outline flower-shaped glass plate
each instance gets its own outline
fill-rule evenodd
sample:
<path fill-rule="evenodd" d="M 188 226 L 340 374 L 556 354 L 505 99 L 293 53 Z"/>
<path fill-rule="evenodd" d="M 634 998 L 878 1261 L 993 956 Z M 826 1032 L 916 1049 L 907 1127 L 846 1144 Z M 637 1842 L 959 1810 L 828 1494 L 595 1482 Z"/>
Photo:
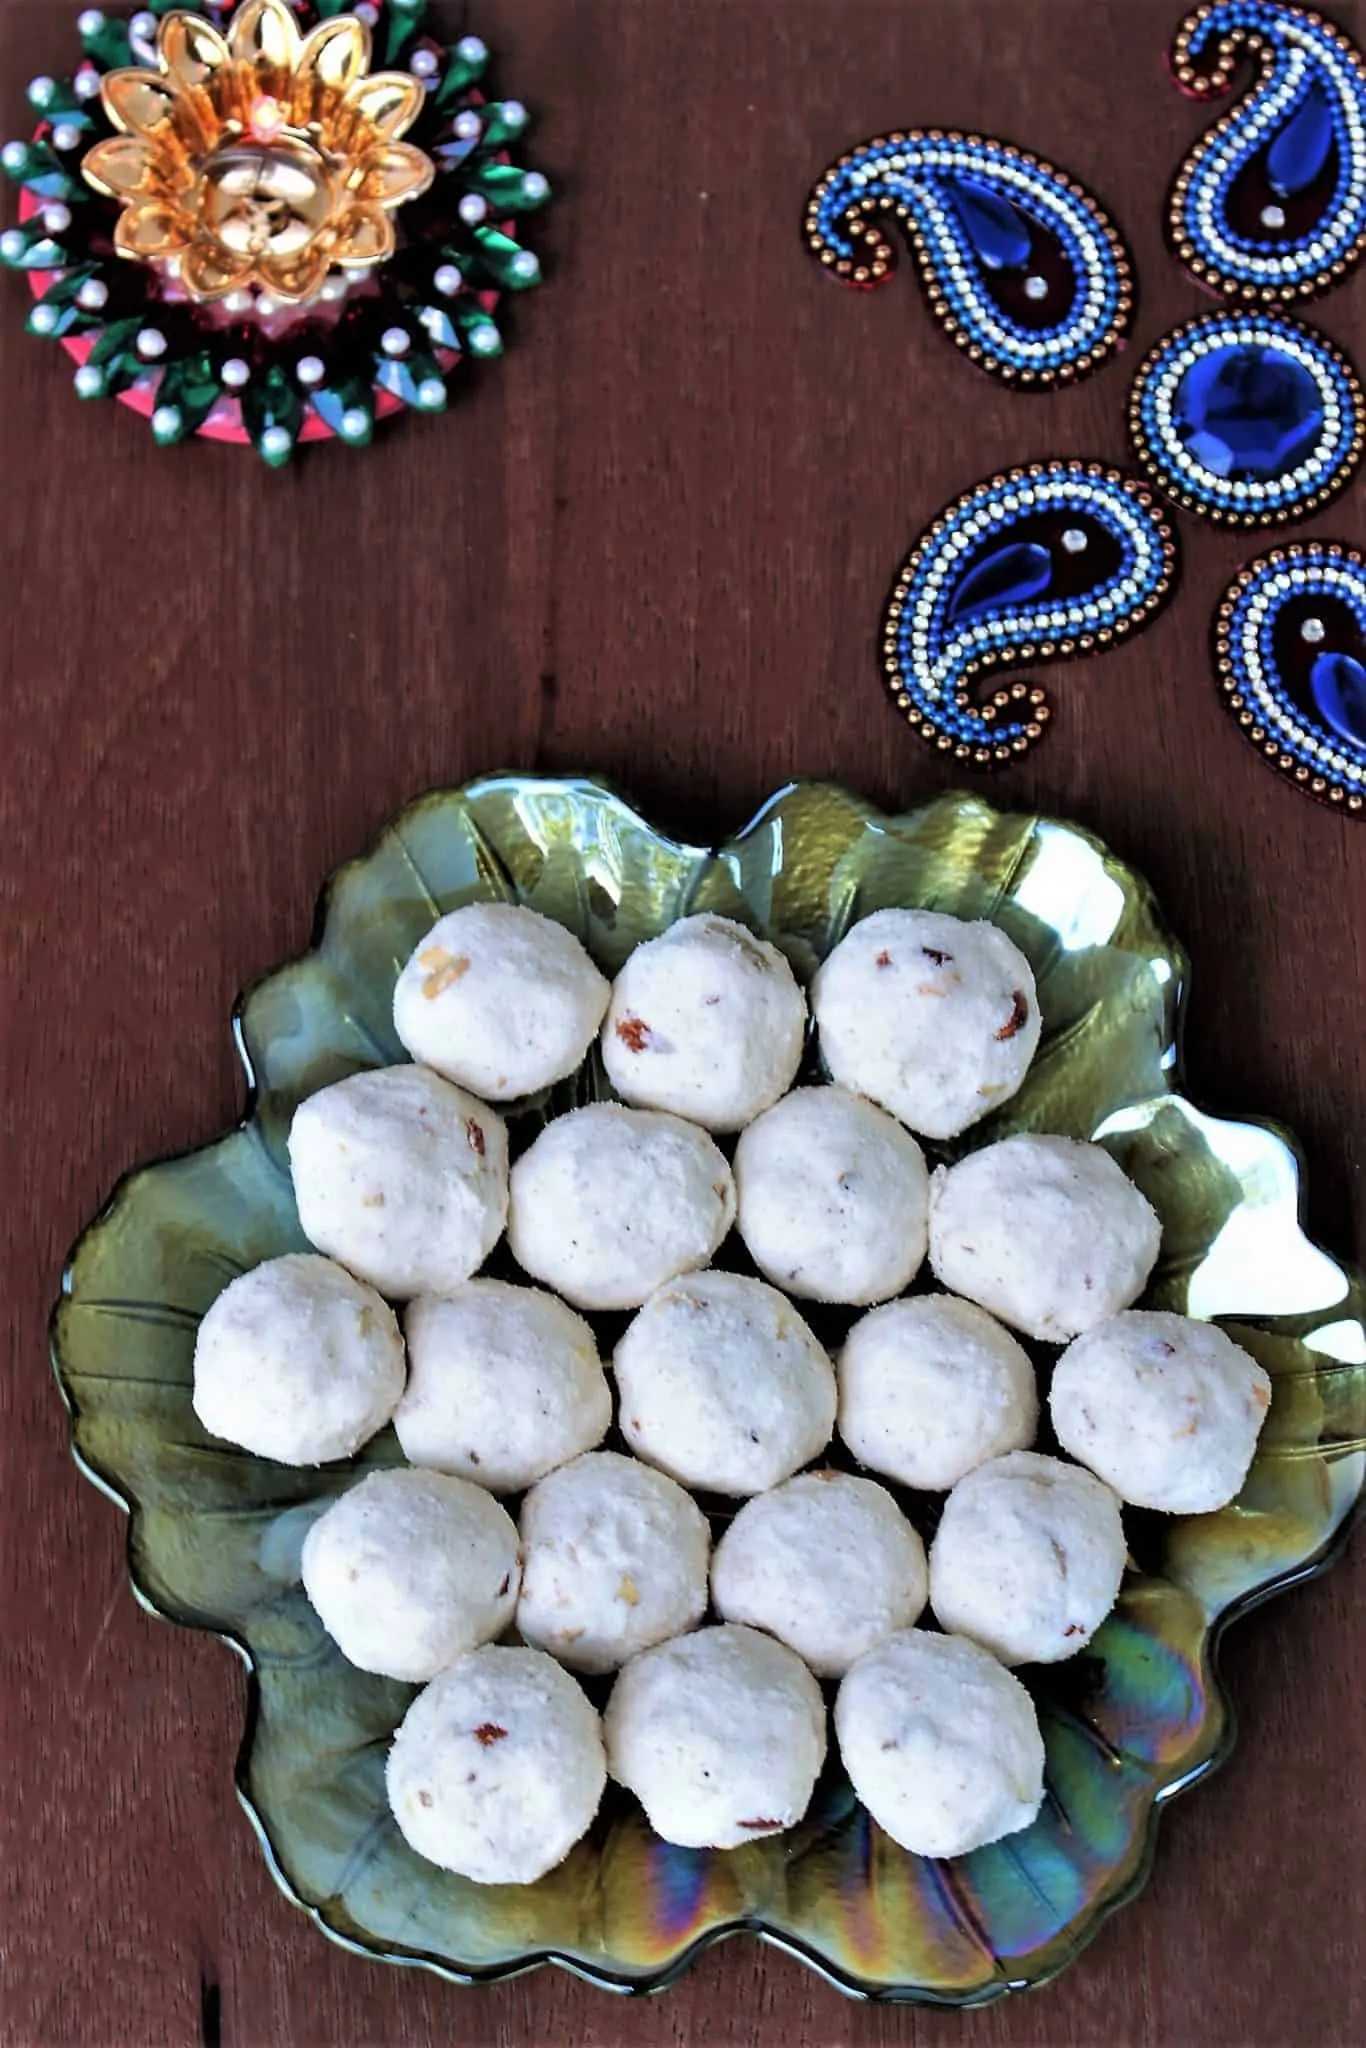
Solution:
<path fill-rule="evenodd" d="M 672 842 L 597 782 L 501 777 L 418 800 L 328 888 L 313 951 L 250 989 L 234 1021 L 251 1093 L 243 1125 L 203 1151 L 132 1174 L 74 1251 L 54 1321 L 54 1354 L 82 1468 L 131 1513 L 130 1562 L 136 1592 L 159 1615 L 217 1633 L 240 1650 L 252 1673 L 250 1718 L 239 1762 L 240 1793 L 282 1886 L 336 1939 L 379 1957 L 428 1965 L 461 1980 L 493 1979 L 549 1959 L 616 1989 L 658 1988 L 712 1940 L 743 1929 L 787 1946 L 851 1992 L 974 2004 L 1055 1974 L 1145 1876 L 1161 1803 L 1217 1765 L 1231 1739 L 1214 1657 L 1227 1620 L 1327 1562 L 1362 1485 L 1366 1432 L 1366 1297 L 1361 1282 L 1302 1234 L 1297 1154 L 1275 1129 L 1206 1116 L 1181 1096 L 1177 1038 L 1186 967 L 1145 886 L 1081 830 L 952 795 L 892 818 L 829 786 L 795 786 L 776 795 L 743 833 L 716 852 Z M 1199 1519 L 1127 1516 L 1133 1562 L 1118 1607 L 1080 1659 L 1027 1673 L 1047 1736 L 1047 1801 L 1030 1829 L 951 1864 L 907 1855 L 867 1819 L 833 1757 L 799 1829 L 728 1853 L 679 1850 L 654 1839 L 635 1804 L 613 1788 L 591 1835 L 534 1887 L 479 1888 L 417 1859 L 390 1820 L 382 1781 L 387 1742 L 414 1690 L 349 1668 L 324 1634 L 298 1583 L 299 1544 L 311 1518 L 362 1469 L 400 1459 L 388 1430 L 349 1466 L 294 1472 L 208 1439 L 190 1407 L 197 1321 L 226 1282 L 253 1263 L 302 1246 L 284 1152 L 290 1114 L 300 1098 L 352 1071 L 402 1059 L 389 1009 L 398 968 L 439 913 L 477 897 L 520 900 L 570 926 L 610 974 L 636 944 L 698 908 L 736 915 L 779 943 L 805 975 L 857 917 L 891 904 L 997 919 L 1032 960 L 1044 1016 L 1043 1045 L 1022 1093 L 964 1143 L 1028 1129 L 1099 1138 L 1162 1214 L 1164 1247 L 1146 1301 L 1220 1321 L 1274 1376 L 1274 1397 L 1256 1463 L 1235 1505 Z M 516 1131 L 602 1086 L 593 1061 L 547 1103 L 528 1104 Z"/>

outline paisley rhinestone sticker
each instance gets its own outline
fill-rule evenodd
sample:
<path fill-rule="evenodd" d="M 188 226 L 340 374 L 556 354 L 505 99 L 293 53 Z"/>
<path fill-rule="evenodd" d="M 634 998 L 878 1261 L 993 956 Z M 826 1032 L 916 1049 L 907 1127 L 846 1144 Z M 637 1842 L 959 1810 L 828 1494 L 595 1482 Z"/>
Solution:
<path fill-rule="evenodd" d="M 1042 736 L 1051 712 L 1043 689 L 1018 681 L 983 695 L 990 677 L 1037 660 L 1065 659 L 1098 653 L 1147 624 L 1171 593 L 1178 563 L 1175 536 L 1143 483 L 1098 463 L 1058 461 L 998 474 L 959 497 L 918 541 L 899 574 L 884 621 L 884 676 L 895 705 L 928 743 L 959 760 L 989 768 L 1018 758 Z"/>
<path fill-rule="evenodd" d="M 1215 660 L 1224 702 L 1249 741 L 1296 788 L 1355 817 L 1366 816 L 1366 557 L 1338 543 L 1312 543 L 1275 550 L 1246 567 L 1224 595 L 1215 623 Z"/>
<path fill-rule="evenodd" d="M 1186 17 L 1175 36 L 1170 59 L 1176 83 L 1193 98 L 1212 100 L 1229 92 L 1240 66 L 1249 60 L 1257 74 L 1249 90 L 1197 144 L 1180 167 L 1168 202 L 1168 235 L 1176 255 L 1200 282 L 1224 296 L 1265 303 L 1307 298 L 1334 288 L 1366 249 L 1366 60 L 1345 34 L 1319 14 L 1273 0 L 1213 0 Z"/>
<path fill-rule="evenodd" d="M 1130 256 L 1115 226 L 1096 200 L 1067 173 L 1003 142 L 976 135 L 934 129 L 892 133 L 860 144 L 833 163 L 811 192 L 804 229 L 811 252 L 842 282 L 866 288 L 887 280 L 897 261 L 887 216 L 904 226 L 933 315 L 980 369 L 1019 388 L 1039 390 L 1079 379 L 1099 368 L 1120 344 L 1132 317 L 1134 292 Z"/>
<path fill-rule="evenodd" d="M 1185 324 L 1159 341 L 1134 376 L 1128 422 L 1137 458 L 1175 504 L 1217 523 L 1249 527 L 1288 523 L 1317 509 L 1347 486 L 1361 459 L 1365 406 L 1360 380 L 1347 358 L 1319 332 L 1271 311 L 1216 313 Z"/>

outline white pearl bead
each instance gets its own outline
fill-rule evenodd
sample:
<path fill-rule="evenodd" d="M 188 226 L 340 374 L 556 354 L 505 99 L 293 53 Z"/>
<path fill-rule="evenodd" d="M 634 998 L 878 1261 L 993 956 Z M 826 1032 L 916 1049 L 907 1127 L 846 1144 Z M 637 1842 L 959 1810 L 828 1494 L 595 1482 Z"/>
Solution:
<path fill-rule="evenodd" d="M 1068 528 L 1063 531 L 1060 537 L 1062 547 L 1068 554 L 1079 554 L 1088 547 L 1088 538 L 1084 531 L 1078 528 Z"/>
<path fill-rule="evenodd" d="M 532 251 L 521 251 L 512 261 L 510 267 L 511 274 L 520 281 L 529 283 L 540 277 L 540 262 Z"/>
<path fill-rule="evenodd" d="M 58 324 L 59 315 L 56 308 L 45 303 L 35 306 L 30 316 L 31 330 L 38 334 L 51 334 Z"/>
<path fill-rule="evenodd" d="M 282 457 L 290 451 L 294 441 L 286 428 L 277 425 L 266 429 L 261 438 L 261 448 L 264 455 L 273 458 Z"/>
<path fill-rule="evenodd" d="M 101 395 L 104 390 L 104 372 L 99 366 L 87 364 L 80 367 L 75 373 L 74 382 L 78 394 L 83 398 L 87 398 Z"/>
<path fill-rule="evenodd" d="M 463 279 L 459 270 L 453 265 L 442 265 L 436 272 L 433 281 L 435 289 L 443 296 L 452 297 L 458 294 L 462 287 Z"/>
<path fill-rule="evenodd" d="M 530 172 L 525 175 L 522 182 L 523 196 L 530 201 L 541 201 L 548 197 L 550 188 L 548 180 L 540 172 Z"/>
<path fill-rule="evenodd" d="M 477 112 L 467 110 L 459 115 L 453 124 L 453 133 L 457 139 L 467 141 L 477 139 L 482 132 L 482 122 Z"/>
<path fill-rule="evenodd" d="M 501 103 L 501 113 L 504 124 L 512 128 L 519 128 L 525 125 L 528 119 L 527 109 L 520 101 L 508 100 Z"/>
<path fill-rule="evenodd" d="M 399 327 L 392 327 L 384 333 L 381 342 L 382 353 L 391 358 L 401 358 L 409 353 L 411 346 L 411 338 L 405 330 Z"/>
<path fill-rule="evenodd" d="M 1034 302 L 1042 301 L 1047 295 L 1048 289 L 1046 278 L 1036 274 L 1025 278 L 1023 289 L 1025 297 Z"/>
<path fill-rule="evenodd" d="M 367 431 L 369 423 L 367 414 L 358 408 L 345 411 L 341 420 L 341 431 L 347 439 L 360 439 Z"/>
<path fill-rule="evenodd" d="M 19 260 L 26 252 L 26 240 L 24 234 L 19 229 L 10 229 L 0 235 L 0 257 L 12 262 Z"/>
<path fill-rule="evenodd" d="M 477 354 L 490 354 L 496 352 L 500 346 L 500 336 L 497 327 L 491 322 L 482 322 L 471 328 L 467 337 L 470 348 Z"/>
<path fill-rule="evenodd" d="M 227 295 L 222 302 L 224 310 L 231 315 L 242 315 L 250 312 L 255 304 L 254 297 L 250 291 L 238 290 Z"/>
<path fill-rule="evenodd" d="M 27 96 L 31 104 L 36 108 L 46 107 L 55 95 L 56 87 L 54 79 L 46 75 L 39 75 L 30 81 Z"/>
<path fill-rule="evenodd" d="M 70 227 L 72 218 L 71 211 L 65 204 L 55 203 L 45 206 L 42 212 L 43 228 L 50 234 L 60 234 Z"/>
<path fill-rule="evenodd" d="M 446 389 L 443 381 L 438 378 L 427 378 L 419 385 L 417 394 L 420 402 L 425 408 L 434 409 L 444 405 L 446 398 Z"/>
<path fill-rule="evenodd" d="M 80 288 L 77 294 L 77 303 L 84 311 L 101 311 L 108 303 L 109 293 L 107 285 L 96 277 L 86 281 Z"/>
<path fill-rule="evenodd" d="M 220 373 L 220 379 L 224 386 L 231 390 L 240 390 L 250 381 L 251 372 L 249 364 L 241 358 L 230 358 L 223 363 Z"/>
<path fill-rule="evenodd" d="M 484 221 L 488 212 L 488 205 L 481 195 L 474 193 L 468 193 L 461 198 L 458 208 L 459 217 L 468 225 L 478 225 Z"/>
<path fill-rule="evenodd" d="M 426 49 L 419 49 L 414 53 L 410 63 L 410 71 L 417 78 L 424 81 L 434 78 L 440 69 L 439 60 L 434 53 Z"/>
<path fill-rule="evenodd" d="M 179 433 L 182 423 L 182 415 L 180 409 L 174 406 L 166 406 L 155 409 L 151 422 L 154 434 L 159 438 L 171 438 Z"/>
<path fill-rule="evenodd" d="M 1315 617 L 1309 617 L 1304 620 L 1301 627 L 1301 637 L 1307 644 L 1317 644 L 1322 642 L 1326 634 L 1326 629 L 1322 620 Z"/>
<path fill-rule="evenodd" d="M 84 131 L 76 123 L 64 122 L 56 125 L 53 130 L 52 139 L 54 147 L 60 152 L 68 153 L 80 147 Z"/>
<path fill-rule="evenodd" d="M 166 354 L 168 345 L 165 335 L 158 330 L 151 328 L 140 330 L 136 342 L 137 353 L 145 360 L 158 360 Z"/>
<path fill-rule="evenodd" d="M 270 319 L 279 311 L 278 302 L 268 293 L 262 292 L 256 297 L 255 305 L 258 316 L 263 319 Z"/>
<path fill-rule="evenodd" d="M 481 39 L 476 36 L 465 36 L 457 45 L 457 52 L 462 61 L 468 64 L 479 64 L 486 60 L 488 54 L 487 47 Z"/>
<path fill-rule="evenodd" d="M 8 173 L 16 176 L 22 173 L 28 160 L 28 150 L 24 143 L 17 141 L 10 141 L 0 152 L 0 161 Z"/>
<path fill-rule="evenodd" d="M 101 11 L 92 8 L 82 11 L 77 20 L 78 31 L 85 37 L 97 35 L 105 24 L 106 17 Z"/>
<path fill-rule="evenodd" d="M 299 382 L 306 387 L 314 387 L 322 383 L 326 374 L 326 366 L 322 358 L 315 355 L 309 355 L 300 359 L 296 367 L 296 374 Z"/>

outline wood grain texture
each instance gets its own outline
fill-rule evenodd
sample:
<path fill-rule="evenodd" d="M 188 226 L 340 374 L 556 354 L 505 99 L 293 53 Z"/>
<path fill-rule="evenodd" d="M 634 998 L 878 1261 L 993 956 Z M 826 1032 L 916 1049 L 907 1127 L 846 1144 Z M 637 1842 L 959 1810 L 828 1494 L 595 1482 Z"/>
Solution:
<path fill-rule="evenodd" d="M 877 678 L 876 631 L 891 572 L 918 529 L 955 493 L 1007 461 L 1071 453 L 1123 458 L 1123 394 L 1137 349 L 1075 394 L 1025 400 L 974 376 L 930 325 L 908 273 L 875 296 L 839 292 L 805 256 L 797 228 L 809 182 L 848 143 L 899 123 L 963 124 L 1003 135 L 1068 165 L 1113 207 L 1136 246 L 1142 298 L 1136 349 L 1205 304 L 1162 251 L 1159 197 L 1203 116 L 1165 81 L 1160 56 L 1181 0 L 481 0 L 470 16 L 539 118 L 530 155 L 561 193 L 536 233 L 551 282 L 518 308 L 509 359 L 471 381 L 449 419 L 394 430 L 364 459 L 325 451 L 276 478 L 245 454 L 194 447 L 168 455 L 119 407 L 78 405 L 55 349 L 24 338 L 17 280 L 0 292 L 0 500 L 4 1151 L 0 1523 L 0 2038 L 8 2048 L 141 2048 L 583 2043 L 880 2048 L 880 2044 L 1337 2044 L 1366 2036 L 1362 1555 L 1238 1627 L 1224 1659 L 1243 1732 L 1230 1768 L 1169 1813 L 1152 1884 L 1054 1988 L 968 2017 L 852 2006 L 798 1965 L 744 1940 L 716 1949 L 659 2001 L 626 2005 L 550 1971 L 480 1994 L 342 1954 L 278 1896 L 230 1788 L 244 1686 L 226 1651 L 141 1616 L 126 1588 L 120 1517 L 71 1471 L 43 1325 L 67 1244 L 125 1166 L 209 1138 L 241 1100 L 225 1020 L 238 985 L 303 946 L 320 881 L 415 790 L 497 767 L 604 770 L 675 830 L 719 834 L 792 774 L 834 774 L 880 803 L 902 805 L 942 785 L 946 772 L 890 715 Z M 1311 1161 L 1310 1224 L 1328 1244 L 1366 1259 L 1366 832 L 1301 801 L 1257 762 L 1219 709 L 1208 671 L 1207 624 L 1223 582 L 1255 545 L 1185 525 L 1185 591 L 1157 626 L 1105 660 L 1055 674 L 1053 735 L 992 794 L 1080 820 L 1150 876 L 1197 965 L 1188 1044 L 1193 1089 L 1216 1110 L 1270 1112 L 1297 1130 Z M 23 126 L 22 81 L 68 62 L 76 0 L 0 0 L 0 108 L 6 134 Z M 1366 275 L 1314 316 L 1366 356 Z M 1304 531 L 1366 540 L 1361 488 Z M 1366 8 L 1334 0 L 1343 24 L 1366 32 Z"/>

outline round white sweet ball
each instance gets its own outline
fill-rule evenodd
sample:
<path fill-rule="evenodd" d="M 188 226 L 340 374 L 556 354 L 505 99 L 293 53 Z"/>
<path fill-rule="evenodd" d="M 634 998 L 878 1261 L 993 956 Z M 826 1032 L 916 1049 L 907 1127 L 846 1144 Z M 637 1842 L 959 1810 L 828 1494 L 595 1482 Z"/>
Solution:
<path fill-rule="evenodd" d="M 300 1105 L 290 1126 L 289 1155 L 301 1226 L 310 1242 L 393 1299 L 448 1289 L 465 1280 L 481 1265 L 503 1232 L 508 1202 L 507 1132 L 501 1118 L 489 1107 L 424 1067 L 406 1065 L 361 1073 L 323 1089 Z"/>
<path fill-rule="evenodd" d="M 291 1466 L 318 1465 L 350 1457 L 389 1421 L 404 1387 L 404 1348 L 396 1318 L 378 1294 L 331 1260 L 314 1254 L 291 1254 L 260 1265 L 237 1278 L 217 1297 L 200 1324 L 195 1345 L 193 1407 L 205 1430 L 260 1457 Z"/>
<path fill-rule="evenodd" d="M 590 1326 L 571 1309 L 544 1290 L 477 1278 L 443 1296 L 427 1296 L 411 1303 L 404 1318 L 409 1360 L 408 1384 L 393 1418 L 400 1443 L 411 1463 L 461 1475 L 495 1492 L 518 1492 L 601 1441 L 612 1421 L 611 1394 Z"/>
<path fill-rule="evenodd" d="M 856 1794 L 878 1825 L 898 1844 L 914 1854 L 938 1858 L 958 1857 L 1030 1825 L 1043 1800 L 1044 1747 L 1031 1695 L 986 1651 L 964 1638 L 909 1629 L 882 1642 L 854 1665 L 841 1684 L 833 1713 L 842 1758 Z"/>
<path fill-rule="evenodd" d="M 834 1471 L 800 1475 L 745 1504 L 721 1539 L 714 1556 L 711 1581 L 714 1605 L 722 1619 L 762 1629 L 790 1646 L 819 1677 L 837 1677 L 885 1636 L 909 1627 L 923 1611 L 929 1588 L 922 1540 L 885 1489 L 873 1482 Z"/>
<path fill-rule="evenodd" d="M 922 1491 L 945 1491 L 976 1466 L 1007 1451 L 1028 1447 L 1034 1440 L 1038 1418 L 1038 1397 L 1033 1363 L 1018 1342 L 983 1309 L 951 1296 L 934 1293 L 890 1302 L 862 1317 L 850 1331 L 838 1359 L 839 1435 L 862 1465 Z"/>
<path fill-rule="evenodd" d="M 1041 1020 L 1033 973 L 1026 958 L 999 927 L 929 911 L 890 908 L 875 912 L 851 928 L 818 970 L 811 992 L 824 1063 L 834 1080 L 875 1100 L 916 1132 L 940 1140 L 953 1137 L 1010 1099 L 1020 1088 L 1039 1043 Z"/>
<path fill-rule="evenodd" d="M 1054 1429 L 1063 1448 L 1107 1482 L 1126 1502 L 1174 1514 L 1206 1514 L 1227 1505 L 1242 1489 L 1271 1400 L 1271 1380 L 1263 1368 L 1217 1326 L 1161 1311 L 1126 1311 L 1077 1339 L 1060 1357 L 1053 1376 L 1050 1405 Z"/>
<path fill-rule="evenodd" d="M 1008 1454 L 970 1472 L 949 1494 L 930 1552 L 930 1599 L 935 1616 L 946 1631 L 972 1638 L 1008 1665 L 1062 1661 L 1083 1648 L 1115 1605 L 1126 1560 L 1126 1545 L 1117 1495 L 1087 1470 L 1041 1454 L 1023 1451 Z"/>
<path fill-rule="evenodd" d="M 463 1655 L 417 1697 L 400 1725 L 388 1758 L 386 1780 L 390 1808 L 408 1844 L 424 1859 L 480 1884 L 531 1884 L 558 1865 L 593 1823 L 607 1780 L 600 1719 L 576 1681 L 554 1659 L 532 1649 L 490 1646 Z"/>
<path fill-rule="evenodd" d="M 942 1284 L 1037 1339 L 1060 1343 L 1094 1327 L 1134 1301 L 1149 1277 L 1160 1248 L 1161 1224 L 1150 1204 L 1102 1147 L 1061 1137 L 1019 1134 L 982 1149 L 932 1175 L 930 1202 L 930 1264 Z"/>
<path fill-rule="evenodd" d="M 657 1286 L 707 1263 L 730 1228 L 735 1212 L 734 1184 L 729 1165 L 710 1137 L 696 1126 L 671 1115 L 627 1109 L 615 1104 L 593 1104 L 551 1121 L 512 1170 L 509 1240 L 515 1258 L 524 1270 L 583 1310 L 637 1308 Z"/>
<path fill-rule="evenodd" d="M 698 1630 L 635 1657 L 618 1675 L 604 1716 L 609 1772 L 640 1800 L 653 1831 L 664 1840 L 685 1847 L 733 1848 L 794 1826 L 804 1815 L 826 1752 L 826 1709 L 817 1683 L 796 1654 L 768 1636 L 742 1626 L 725 1625 Z"/>
<path fill-rule="evenodd" d="M 616 1669 L 637 1653 L 695 1627 L 707 1605 L 710 1532 L 705 1518 L 687 1493 L 661 1472 L 612 1452 L 588 1453 L 542 1479 L 526 1496 L 519 1519 L 525 1564 L 517 1624 L 523 1638 L 576 1670 L 597 1674 Z"/>
<path fill-rule="evenodd" d="M 739 1231 L 756 1265 L 769 1281 L 795 1296 L 830 1303 L 863 1305 L 888 1299 L 909 1285 L 923 1261 L 927 1244 L 929 1182 L 923 1156 L 914 1138 L 875 1104 L 836 1085 L 795 1090 L 758 1118 L 742 1133 L 735 1155 Z"/>
<path fill-rule="evenodd" d="M 636 1454 L 689 1487 L 738 1497 L 764 1492 L 818 1455 L 830 1441 L 836 1410 L 836 1376 L 827 1354 L 791 1303 L 762 1281 L 710 1270 L 674 1281 L 654 1293 L 623 1334 L 614 1356 L 622 1433 Z"/>
<path fill-rule="evenodd" d="M 633 1106 L 671 1111 L 715 1131 L 736 1131 L 773 1103 L 791 1086 L 802 1056 L 807 1004 L 780 950 L 732 920 L 711 913 L 686 917 L 630 954 L 616 981 L 602 1035 L 603 1062 L 615 1092 Z"/>
<path fill-rule="evenodd" d="M 518 1537 L 511 1518 L 488 1493 L 456 1477 L 401 1468 L 374 1472 L 333 1503 L 310 1529 L 302 1549 L 302 1583 L 312 1605 L 345 1658 L 361 1670 L 412 1682 L 426 1682 L 461 1655 L 499 1636 L 514 1616 L 519 1582 Z"/>
<path fill-rule="evenodd" d="M 421 942 L 401 972 L 394 993 L 394 1022 L 399 1038 L 413 1057 L 489 1101 L 503 1102 L 530 1095 L 571 1074 L 581 1063 L 601 1024 L 611 990 L 579 941 L 565 927 L 527 908 L 503 902 L 477 902 L 443 916 Z"/>

